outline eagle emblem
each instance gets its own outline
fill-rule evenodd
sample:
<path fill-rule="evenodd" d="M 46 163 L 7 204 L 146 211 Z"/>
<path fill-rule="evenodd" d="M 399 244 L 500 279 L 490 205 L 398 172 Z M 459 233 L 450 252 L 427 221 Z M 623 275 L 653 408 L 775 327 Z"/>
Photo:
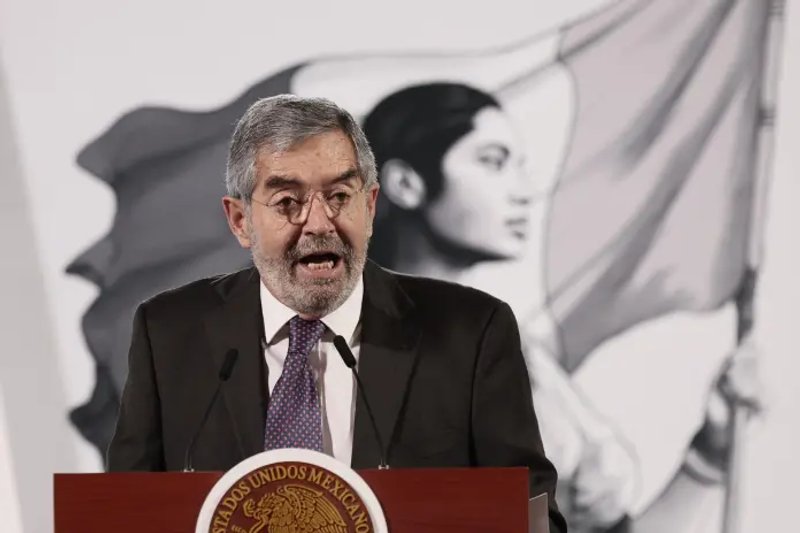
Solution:
<path fill-rule="evenodd" d="M 346 523 L 335 506 L 325 499 L 322 492 L 298 484 L 286 484 L 264 495 L 257 501 L 253 498 L 244 502 L 242 509 L 244 516 L 258 521 L 248 529 L 248 533 L 347 533 Z"/>

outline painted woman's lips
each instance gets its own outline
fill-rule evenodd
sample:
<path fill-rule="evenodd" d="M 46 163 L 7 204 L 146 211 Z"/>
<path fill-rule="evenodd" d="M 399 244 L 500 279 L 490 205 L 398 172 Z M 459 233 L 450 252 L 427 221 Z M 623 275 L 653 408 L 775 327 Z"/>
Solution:
<path fill-rule="evenodd" d="M 512 218 L 506 219 L 505 224 L 510 230 L 512 235 L 520 239 L 526 239 L 529 231 L 529 225 L 530 219 L 526 216 Z"/>

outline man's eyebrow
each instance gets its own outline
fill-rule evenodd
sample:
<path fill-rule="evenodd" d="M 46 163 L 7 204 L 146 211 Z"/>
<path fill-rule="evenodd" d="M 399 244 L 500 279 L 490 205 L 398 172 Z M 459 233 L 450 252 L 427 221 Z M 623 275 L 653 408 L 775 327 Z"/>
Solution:
<path fill-rule="evenodd" d="M 330 184 L 333 185 L 348 181 L 354 178 L 359 176 L 359 172 L 354 168 L 350 168 L 342 173 L 331 181 Z"/>
<path fill-rule="evenodd" d="M 263 189 L 276 189 L 299 188 L 303 185 L 300 180 L 289 175 L 273 174 L 268 177 L 263 183 Z M 328 185 L 334 185 L 351 180 L 352 179 L 358 177 L 359 173 L 355 168 L 351 168 L 336 176 Z"/>
<path fill-rule="evenodd" d="M 263 183 L 263 188 L 268 189 L 278 189 L 296 187 L 300 185 L 299 179 L 284 175 L 270 175 Z"/>

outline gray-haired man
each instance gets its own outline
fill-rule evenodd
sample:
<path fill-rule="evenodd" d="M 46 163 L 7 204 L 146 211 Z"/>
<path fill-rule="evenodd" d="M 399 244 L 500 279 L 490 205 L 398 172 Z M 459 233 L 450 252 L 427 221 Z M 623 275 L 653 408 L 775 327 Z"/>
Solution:
<path fill-rule="evenodd" d="M 515 319 L 508 305 L 481 292 L 449 283 L 391 273 L 366 260 L 378 192 L 374 159 L 362 131 L 348 113 L 327 100 L 280 96 L 256 102 L 239 122 L 232 140 L 227 169 L 228 195 L 222 199 L 229 226 L 241 245 L 250 250 L 256 267 L 191 284 L 156 296 L 141 305 L 135 314 L 127 383 L 107 461 L 111 470 L 173 470 L 183 468 L 185 452 L 217 381 L 217 371 L 226 352 L 238 349 L 239 360 L 197 442 L 193 463 L 198 469 L 223 470 L 260 451 L 294 445 L 317 449 L 357 468 L 376 467 L 382 454 L 395 467 L 498 466 L 529 466 L 531 494 L 549 493 L 552 532 L 567 531 L 554 499 L 557 472 L 544 456 Z M 343 335 L 351 346 L 386 449 L 380 451 L 361 401 L 355 395 L 352 375 L 333 349 L 332 338 Z"/>

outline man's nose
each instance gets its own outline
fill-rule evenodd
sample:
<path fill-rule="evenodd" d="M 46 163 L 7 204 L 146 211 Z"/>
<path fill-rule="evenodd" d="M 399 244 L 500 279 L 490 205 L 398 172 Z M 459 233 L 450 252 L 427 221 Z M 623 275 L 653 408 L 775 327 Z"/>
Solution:
<path fill-rule="evenodd" d="M 327 207 L 324 201 L 317 195 L 313 195 L 309 200 L 310 204 L 308 208 L 308 215 L 303 228 L 303 233 L 317 235 L 331 233 L 335 232 L 335 226 L 328 214 Z"/>

